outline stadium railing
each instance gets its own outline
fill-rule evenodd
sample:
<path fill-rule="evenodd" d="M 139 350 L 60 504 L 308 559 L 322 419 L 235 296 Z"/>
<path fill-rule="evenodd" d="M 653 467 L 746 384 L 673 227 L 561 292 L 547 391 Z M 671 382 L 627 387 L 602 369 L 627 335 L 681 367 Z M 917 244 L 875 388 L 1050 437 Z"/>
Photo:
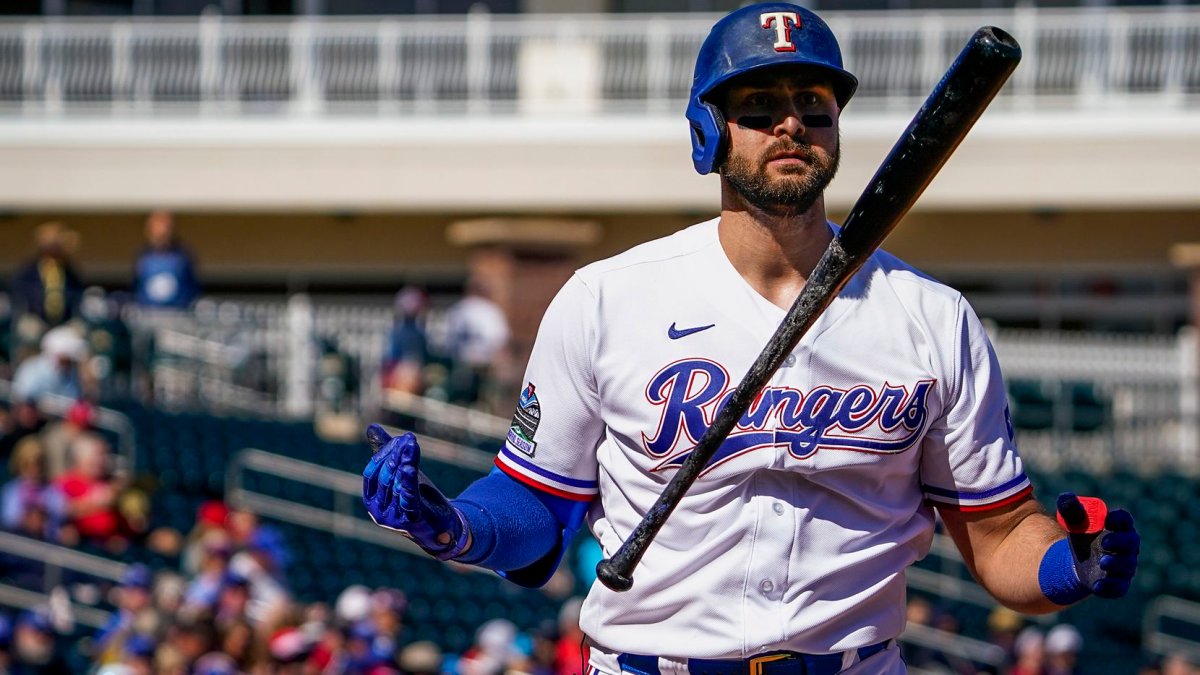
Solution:
<path fill-rule="evenodd" d="M 64 546 L 42 542 L 7 532 L 0 532 L 0 548 L 5 559 L 18 558 L 39 565 L 43 569 L 41 589 L 0 582 L 0 605 L 22 609 L 28 609 L 48 604 L 54 590 L 63 586 L 68 574 L 112 582 L 120 582 L 128 564 L 72 550 Z M 96 628 L 105 627 L 112 612 L 72 600 L 70 609 L 76 622 Z"/>
<path fill-rule="evenodd" d="M 645 15 L 495 15 L 475 12 L 445 17 L 296 18 L 287 21 L 225 18 L 212 14 L 186 20 L 172 18 L 127 20 L 9 19 L 0 22 L 0 108 L 12 114 L 41 117 L 91 112 L 131 115 L 155 113 L 331 115 L 344 114 L 496 114 L 531 113 L 638 114 L 676 112 L 688 92 L 695 52 L 716 16 L 697 14 Z M 1030 4 L 1015 9 L 864 12 L 829 12 L 824 14 L 841 41 L 847 65 L 861 80 L 854 110 L 912 110 L 977 26 L 992 22 L 1022 37 L 1024 64 L 993 108 L 1106 110 L 1138 103 L 1183 111 L 1200 91 L 1200 56 L 1194 46 L 1200 34 L 1200 7 L 1038 9 Z"/>
<path fill-rule="evenodd" d="M 1076 465 L 1101 474 L 1128 467 L 1142 474 L 1168 469 L 1191 475 L 1200 474 L 1200 341 L 1195 330 L 1187 327 L 1174 336 L 997 329 L 989 331 L 1008 384 L 1018 439 L 1027 462 L 1049 471 Z M 317 367 L 321 343 L 334 346 L 353 360 L 358 391 L 348 401 L 349 411 L 369 415 L 384 410 L 422 419 L 436 427 L 456 427 L 479 437 L 501 439 L 507 429 L 507 420 L 435 400 L 382 391 L 380 369 L 392 314 L 387 307 L 326 305 L 297 296 L 286 302 L 209 301 L 195 312 L 144 322 L 137 314 L 131 318 L 136 330 L 155 335 L 151 374 L 158 404 L 167 407 L 199 407 L 215 410 L 230 409 L 298 418 L 330 409 L 331 404 L 322 398 Z M 432 347 L 445 347 L 443 314 L 431 312 L 428 329 Z M 256 377 L 266 380 L 249 385 L 244 377 L 246 363 L 257 364 Z"/>
<path fill-rule="evenodd" d="M 1143 646 L 1146 651 L 1160 655 L 1183 654 L 1193 660 L 1200 660 L 1200 604 L 1169 595 L 1163 595 L 1153 599 L 1148 603 L 1143 616 Z"/>
<path fill-rule="evenodd" d="M 1200 472 L 1200 439 L 1197 435 L 1200 421 L 1200 371 L 1197 365 L 1198 344 L 1196 331 L 1189 326 L 1173 336 L 1059 332 L 1006 329 L 990 331 L 997 355 L 1013 394 L 1013 384 L 1023 382 L 1044 385 L 1055 395 L 1048 397 L 1050 422 L 1044 430 L 1017 428 L 1023 458 L 1047 472 L 1073 465 L 1103 474 L 1122 467 L 1144 474 L 1171 469 L 1191 476 Z M 1020 414 L 1020 400 L 1014 402 L 1014 418 Z M 1083 420 L 1081 415 L 1099 415 L 1099 419 Z"/>
<path fill-rule="evenodd" d="M 273 519 L 327 532 L 338 536 L 380 545 L 408 553 L 424 555 L 418 547 L 407 539 L 379 527 L 367 519 L 361 505 L 362 495 L 362 476 L 252 448 L 246 448 L 235 454 L 229 463 L 226 476 L 225 499 L 234 507 L 248 510 Z M 264 493 L 248 485 L 247 475 L 251 472 L 268 474 L 281 479 L 332 491 L 334 506 L 331 510 Z M 492 466 L 492 458 L 477 450 L 432 438 L 422 438 L 421 445 L 423 458 L 449 464 L 483 474 Z M 401 433 L 396 429 L 388 429 L 393 433 Z M 469 568 L 473 571 L 484 571 L 477 568 Z"/>

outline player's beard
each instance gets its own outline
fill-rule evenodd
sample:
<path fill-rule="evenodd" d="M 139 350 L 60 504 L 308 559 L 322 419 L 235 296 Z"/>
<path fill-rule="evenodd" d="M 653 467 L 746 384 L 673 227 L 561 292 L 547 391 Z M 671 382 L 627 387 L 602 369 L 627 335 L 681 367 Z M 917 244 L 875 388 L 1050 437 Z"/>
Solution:
<path fill-rule="evenodd" d="M 811 144 L 784 137 L 764 152 L 762 160 L 754 161 L 742 155 L 730 155 L 722 168 L 721 174 L 735 191 L 750 205 L 766 213 L 776 216 L 793 216 L 806 212 L 815 204 L 834 177 L 840 164 L 840 139 L 831 156 L 816 152 Z M 773 179 L 767 175 L 767 159 L 785 152 L 802 152 L 808 163 L 797 171 L 789 170 L 783 175 Z"/>

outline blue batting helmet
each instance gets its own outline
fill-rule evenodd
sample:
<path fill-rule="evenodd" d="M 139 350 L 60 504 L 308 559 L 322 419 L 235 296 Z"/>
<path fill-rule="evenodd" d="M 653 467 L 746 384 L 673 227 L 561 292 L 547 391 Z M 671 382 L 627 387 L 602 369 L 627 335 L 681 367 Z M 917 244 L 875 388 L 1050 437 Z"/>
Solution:
<path fill-rule="evenodd" d="M 719 108 L 706 99 L 717 87 L 735 77 L 760 68 L 788 64 L 811 66 L 823 70 L 830 77 L 839 107 L 844 106 L 857 88 L 858 80 L 843 68 L 841 53 L 836 39 L 826 23 L 809 9 L 786 3 L 770 2 L 750 5 L 732 12 L 716 23 L 702 45 L 697 58 L 693 82 L 686 112 L 691 128 L 694 166 L 700 174 L 710 173 L 720 164 L 728 146 L 724 117 Z"/>

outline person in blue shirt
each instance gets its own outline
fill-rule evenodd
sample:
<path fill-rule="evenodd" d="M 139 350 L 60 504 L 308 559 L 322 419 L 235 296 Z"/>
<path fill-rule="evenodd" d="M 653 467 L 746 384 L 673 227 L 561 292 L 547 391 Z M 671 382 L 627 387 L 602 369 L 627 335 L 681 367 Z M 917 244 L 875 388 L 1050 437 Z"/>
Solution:
<path fill-rule="evenodd" d="M 200 289 L 191 255 L 179 241 L 176 235 L 173 214 L 162 210 L 153 212 L 147 219 L 145 230 L 147 245 L 137 257 L 134 273 L 134 293 L 137 304 L 143 307 L 171 309 L 187 309 L 198 296 Z"/>

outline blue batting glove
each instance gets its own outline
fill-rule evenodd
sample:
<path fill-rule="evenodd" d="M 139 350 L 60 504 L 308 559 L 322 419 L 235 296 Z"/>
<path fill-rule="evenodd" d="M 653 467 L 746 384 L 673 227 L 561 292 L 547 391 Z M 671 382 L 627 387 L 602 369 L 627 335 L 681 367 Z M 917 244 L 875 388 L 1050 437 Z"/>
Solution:
<path fill-rule="evenodd" d="M 378 525 L 398 532 L 438 559 L 449 560 L 463 554 L 468 542 L 468 531 L 461 514 L 419 469 L 420 451 L 416 438 L 411 432 L 393 438 L 378 424 L 368 426 L 366 437 L 375 453 L 363 472 L 363 502 L 370 516 Z"/>
<path fill-rule="evenodd" d="M 1091 594 L 1104 598 L 1120 598 L 1128 592 L 1136 569 L 1141 542 L 1132 517 L 1125 509 L 1109 510 L 1104 502 L 1097 498 L 1083 497 L 1067 492 L 1059 495 L 1057 502 L 1057 519 L 1068 533 L 1067 539 L 1053 545 L 1043 561 L 1042 572 L 1047 572 L 1051 559 L 1058 558 L 1062 567 L 1069 562 L 1073 575 L 1061 575 L 1058 592 L 1066 594 L 1057 599 L 1048 593 L 1048 598 L 1065 605 Z"/>

